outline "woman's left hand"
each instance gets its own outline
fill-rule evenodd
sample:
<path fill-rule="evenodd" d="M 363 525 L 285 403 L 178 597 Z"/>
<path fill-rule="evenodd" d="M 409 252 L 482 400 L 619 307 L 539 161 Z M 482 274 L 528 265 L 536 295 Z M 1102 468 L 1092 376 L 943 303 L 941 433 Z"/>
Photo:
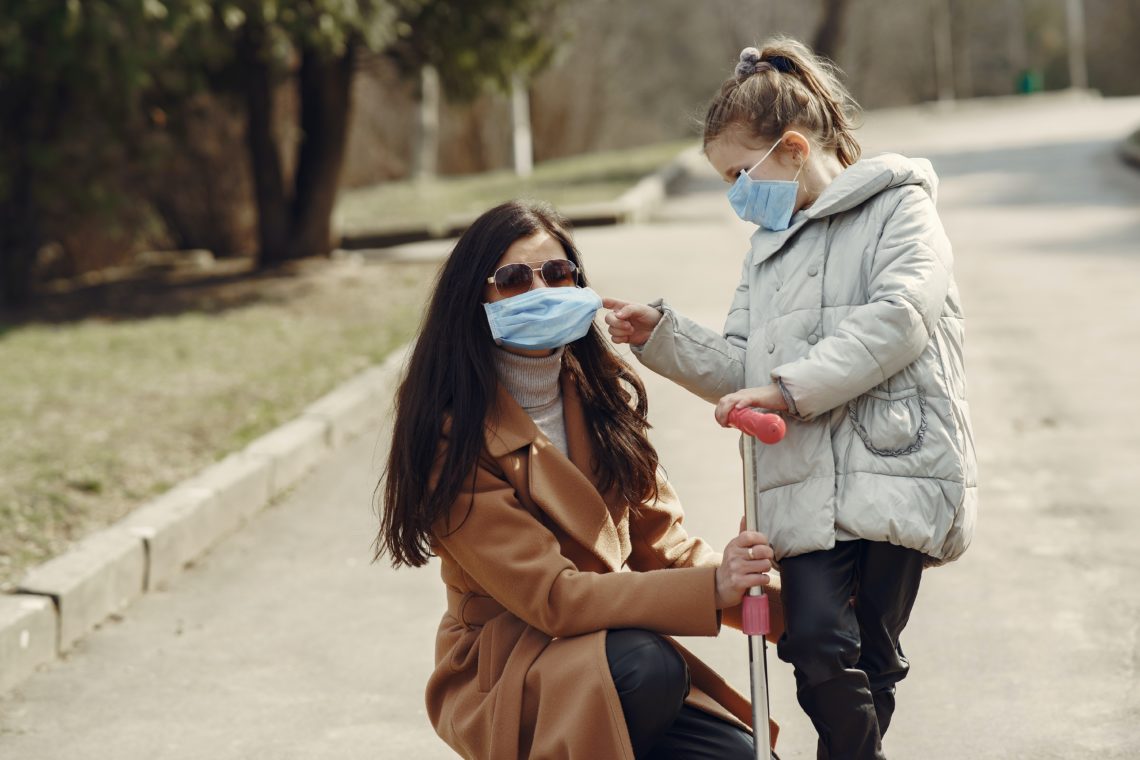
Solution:
<path fill-rule="evenodd" d="M 744 594 L 752 587 L 770 584 L 769 572 L 772 566 L 773 551 L 764 535 L 760 532 L 744 530 L 742 526 L 741 532 L 728 543 L 722 555 L 722 560 L 716 571 L 716 608 L 721 609 L 739 604 Z"/>
<path fill-rule="evenodd" d="M 718 401 L 715 411 L 716 420 L 723 427 L 728 427 L 728 417 L 734 408 L 744 408 L 757 407 L 772 411 L 787 411 L 787 405 L 779 388 L 775 383 L 761 387 L 747 388 L 724 396 Z"/>

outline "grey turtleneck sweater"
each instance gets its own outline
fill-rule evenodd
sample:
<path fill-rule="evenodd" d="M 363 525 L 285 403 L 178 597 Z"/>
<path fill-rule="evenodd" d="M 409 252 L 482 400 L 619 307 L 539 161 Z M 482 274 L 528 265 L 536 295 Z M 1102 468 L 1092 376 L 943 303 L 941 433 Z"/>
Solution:
<path fill-rule="evenodd" d="M 540 357 L 521 356 L 499 348 L 494 349 L 494 360 L 499 380 L 515 400 L 534 421 L 539 428 L 564 455 L 568 455 L 560 380 L 562 355 L 565 349 L 561 347 L 550 356 Z"/>

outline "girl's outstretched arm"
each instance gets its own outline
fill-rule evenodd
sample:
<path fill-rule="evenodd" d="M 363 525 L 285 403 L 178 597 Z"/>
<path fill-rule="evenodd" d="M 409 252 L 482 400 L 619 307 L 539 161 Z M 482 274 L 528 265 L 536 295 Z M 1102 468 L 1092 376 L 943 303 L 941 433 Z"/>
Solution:
<path fill-rule="evenodd" d="M 854 309 L 837 326 L 834 333 L 815 344 L 806 356 L 773 369 L 771 375 L 790 395 L 794 414 L 809 420 L 854 398 L 881 383 L 916 360 L 926 348 L 940 319 L 951 281 L 952 251 L 930 197 L 918 186 L 903 189 L 899 203 L 889 215 L 871 261 L 871 275 L 868 286 L 869 302 Z"/>
<path fill-rule="evenodd" d="M 634 354 L 646 366 L 712 403 L 744 386 L 745 370 L 745 353 L 748 339 L 749 319 L 749 288 L 748 281 L 750 257 L 746 257 L 744 272 L 735 292 L 723 334 L 707 328 L 680 314 L 661 299 L 650 304 L 661 316 L 643 343 L 629 340 Z M 611 334 L 617 339 L 613 325 L 607 316 Z"/>

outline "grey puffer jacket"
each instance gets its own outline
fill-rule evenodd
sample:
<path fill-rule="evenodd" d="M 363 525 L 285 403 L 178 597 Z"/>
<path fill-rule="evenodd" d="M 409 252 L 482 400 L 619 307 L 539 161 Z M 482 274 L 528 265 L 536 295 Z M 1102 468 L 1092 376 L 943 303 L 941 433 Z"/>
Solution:
<path fill-rule="evenodd" d="M 836 541 L 857 538 L 887 542 L 919 550 L 931 566 L 957 559 L 971 542 L 976 516 L 976 460 L 968 407 L 963 357 L 964 318 L 952 272 L 952 251 L 935 209 L 937 178 L 928 160 L 885 154 L 858 161 L 839 175 L 810 207 L 797 213 L 786 231 L 757 230 L 722 335 L 689 320 L 662 301 L 653 303 L 664 315 L 647 342 L 633 351 L 645 365 L 711 402 L 740 389 L 778 382 L 791 406 L 785 440 L 776 445 L 755 447 L 761 530 L 768 535 L 778 559 L 833 547 Z"/>

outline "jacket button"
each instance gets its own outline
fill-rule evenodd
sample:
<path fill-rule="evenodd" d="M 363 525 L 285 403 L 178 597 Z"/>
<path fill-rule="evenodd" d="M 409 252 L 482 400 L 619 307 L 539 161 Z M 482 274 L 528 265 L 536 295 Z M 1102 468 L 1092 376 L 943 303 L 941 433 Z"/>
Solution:
<path fill-rule="evenodd" d="M 809 335 L 808 340 L 809 344 L 814 345 L 818 342 L 818 336 L 814 334 L 810 334 L 812 335 Z"/>
<path fill-rule="evenodd" d="M 775 349 L 775 344 L 771 342 L 767 344 L 767 350 L 769 354 L 773 353 Z"/>
<path fill-rule="evenodd" d="M 807 270 L 807 274 L 812 277 L 816 276 L 819 270 L 814 264 Z"/>

